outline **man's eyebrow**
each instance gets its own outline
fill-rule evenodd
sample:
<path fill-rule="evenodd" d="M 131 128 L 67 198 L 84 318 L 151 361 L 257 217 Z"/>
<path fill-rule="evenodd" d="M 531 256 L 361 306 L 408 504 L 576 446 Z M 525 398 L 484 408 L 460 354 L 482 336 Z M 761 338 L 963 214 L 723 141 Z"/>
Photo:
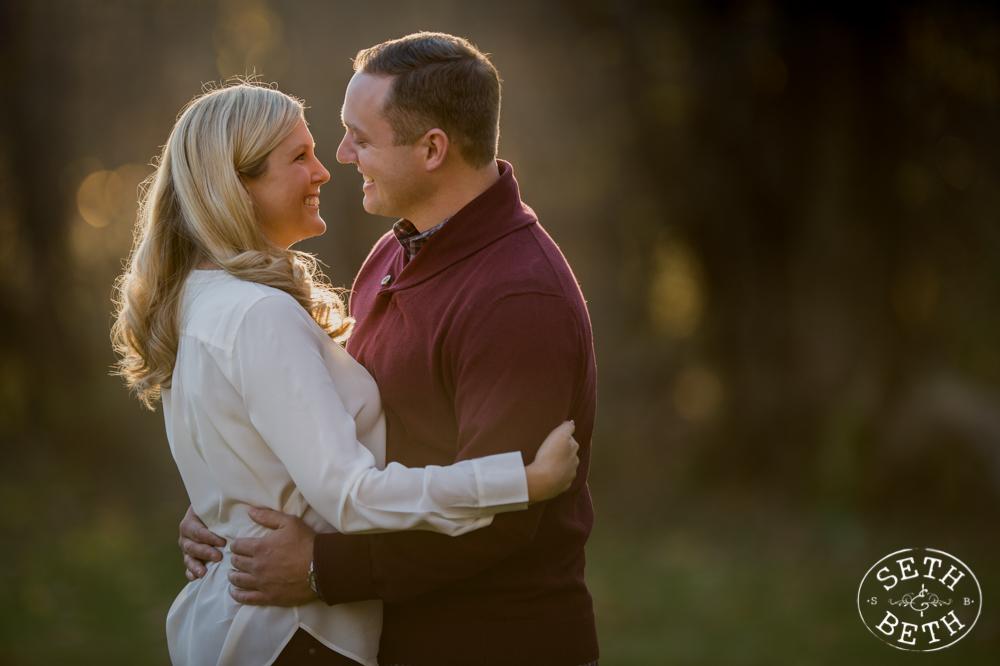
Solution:
<path fill-rule="evenodd" d="M 344 127 L 352 132 L 357 137 L 367 137 L 366 133 L 360 128 L 346 121 L 342 115 L 341 120 Z"/>

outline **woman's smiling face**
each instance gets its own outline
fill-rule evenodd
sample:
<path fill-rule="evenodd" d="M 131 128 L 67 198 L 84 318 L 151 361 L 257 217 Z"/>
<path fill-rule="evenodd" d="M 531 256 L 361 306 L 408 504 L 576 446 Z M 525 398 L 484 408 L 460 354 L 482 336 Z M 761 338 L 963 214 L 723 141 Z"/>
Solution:
<path fill-rule="evenodd" d="M 324 233 L 326 225 L 319 213 L 319 187 L 330 179 L 330 175 L 314 154 L 314 140 L 304 121 L 300 120 L 293 131 L 267 156 L 265 175 L 255 179 L 244 178 L 243 181 L 254 203 L 262 232 L 275 245 L 286 248 L 299 241 Z"/>

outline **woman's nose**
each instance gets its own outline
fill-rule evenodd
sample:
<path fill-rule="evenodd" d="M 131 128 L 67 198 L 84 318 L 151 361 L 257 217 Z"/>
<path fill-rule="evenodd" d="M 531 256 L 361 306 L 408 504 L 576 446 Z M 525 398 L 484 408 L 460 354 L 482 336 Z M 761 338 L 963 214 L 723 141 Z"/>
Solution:
<path fill-rule="evenodd" d="M 314 173 L 313 177 L 313 181 L 322 184 L 328 182 L 330 178 L 330 172 L 325 168 L 321 162 L 317 158 L 316 162 L 318 169 Z"/>

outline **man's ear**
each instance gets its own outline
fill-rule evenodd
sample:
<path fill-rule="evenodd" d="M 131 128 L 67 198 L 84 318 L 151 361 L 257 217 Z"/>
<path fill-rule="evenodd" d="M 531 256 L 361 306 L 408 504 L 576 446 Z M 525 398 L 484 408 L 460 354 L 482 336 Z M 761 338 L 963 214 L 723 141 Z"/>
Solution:
<path fill-rule="evenodd" d="M 427 131 L 419 141 L 423 152 L 423 157 L 424 165 L 427 171 L 433 171 L 440 167 L 444 162 L 450 149 L 450 142 L 445 132 L 437 127 Z"/>

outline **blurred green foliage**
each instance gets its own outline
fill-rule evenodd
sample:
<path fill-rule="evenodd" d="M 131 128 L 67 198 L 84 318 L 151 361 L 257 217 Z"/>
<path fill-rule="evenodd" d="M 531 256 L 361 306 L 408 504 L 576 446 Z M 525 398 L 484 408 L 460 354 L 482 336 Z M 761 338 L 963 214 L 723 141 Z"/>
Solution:
<path fill-rule="evenodd" d="M 356 170 L 333 163 L 341 133 L 338 112 L 356 51 L 423 28 L 460 34 L 490 53 L 505 81 L 499 155 L 513 163 L 523 195 L 567 255 L 589 302 L 601 375 L 591 484 L 599 517 L 587 553 L 605 664 L 893 664 L 914 658 L 876 641 L 858 619 L 854 596 L 867 567 L 889 552 L 911 546 L 937 547 L 963 558 L 981 578 L 986 604 L 977 628 L 959 644 L 922 661 L 985 664 L 1000 648 L 1000 615 L 991 608 L 998 586 L 997 513 L 1000 484 L 1000 204 L 1000 12 L 989 3 L 728 1 L 650 0 L 515 0 L 499 5 L 436 0 L 371 4 L 260 0 L 6 0 L 0 3 L 0 603 L 0 664 L 167 663 L 162 621 L 183 580 L 175 528 L 187 504 L 157 413 L 144 413 L 110 372 L 110 291 L 131 241 L 138 189 L 181 107 L 208 82 L 254 72 L 305 100 L 319 155 L 333 174 L 322 195 L 328 234 L 302 244 L 325 262 L 332 282 L 348 286 L 371 246 L 391 222 L 364 214 Z"/>

